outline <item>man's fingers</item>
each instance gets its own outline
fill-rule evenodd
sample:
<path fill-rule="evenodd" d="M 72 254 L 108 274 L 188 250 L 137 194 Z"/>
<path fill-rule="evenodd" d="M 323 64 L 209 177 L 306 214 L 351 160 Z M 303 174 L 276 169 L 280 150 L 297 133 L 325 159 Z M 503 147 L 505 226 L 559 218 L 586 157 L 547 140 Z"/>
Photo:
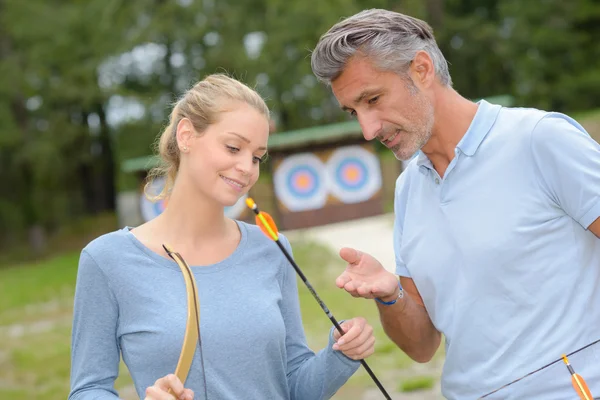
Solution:
<path fill-rule="evenodd" d="M 342 273 L 336 280 L 336 286 L 338 286 L 340 288 L 344 288 L 347 283 L 351 281 L 352 278 L 347 274 L 346 273 Z"/>
<path fill-rule="evenodd" d="M 359 262 L 361 258 L 362 254 L 361 252 L 355 249 L 346 247 L 341 249 L 339 253 L 340 257 L 350 264 L 355 264 Z"/>
<path fill-rule="evenodd" d="M 372 289 L 371 285 L 368 285 L 363 283 L 363 284 L 359 286 L 356 288 L 356 292 L 362 297 L 366 297 L 371 298 L 372 296 Z"/>

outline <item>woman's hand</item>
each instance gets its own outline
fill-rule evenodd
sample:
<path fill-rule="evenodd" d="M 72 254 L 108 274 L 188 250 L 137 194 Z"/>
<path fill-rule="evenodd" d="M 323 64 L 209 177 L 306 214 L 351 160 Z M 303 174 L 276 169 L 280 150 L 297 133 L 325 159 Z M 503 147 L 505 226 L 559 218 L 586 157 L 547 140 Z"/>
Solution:
<path fill-rule="evenodd" d="M 170 374 L 157 380 L 154 385 L 146 389 L 146 396 L 144 400 L 193 400 L 194 394 L 191 389 L 186 389 L 178 378 L 174 374 Z"/>
<path fill-rule="evenodd" d="M 338 330 L 334 330 L 333 337 L 336 342 L 333 346 L 333 350 L 339 350 L 348 357 L 355 360 L 364 359 L 374 353 L 375 338 L 373 334 L 373 328 L 369 325 L 365 319 L 361 317 L 357 317 L 343 322 L 340 326 L 345 333 L 341 335 Z"/>

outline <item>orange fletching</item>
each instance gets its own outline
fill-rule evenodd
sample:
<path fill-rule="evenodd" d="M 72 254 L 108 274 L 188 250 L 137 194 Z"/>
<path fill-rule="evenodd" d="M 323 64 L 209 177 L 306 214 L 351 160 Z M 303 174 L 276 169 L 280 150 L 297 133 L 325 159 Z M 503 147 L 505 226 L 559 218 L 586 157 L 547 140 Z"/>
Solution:
<path fill-rule="evenodd" d="M 278 240 L 278 230 L 276 226 L 272 217 L 268 213 L 261 211 L 255 218 L 256 223 L 264 234 L 270 238 L 274 240 Z"/>
<path fill-rule="evenodd" d="M 594 399 L 592 394 L 584 379 L 576 373 L 572 375 L 572 383 L 576 392 L 577 392 L 581 400 L 592 400 Z"/>
<path fill-rule="evenodd" d="M 587 384 L 583 378 L 579 374 L 575 373 L 574 369 L 570 364 L 566 355 L 562 356 L 564 362 L 572 376 L 572 384 L 580 399 L 583 400 L 594 400 L 593 396 Z"/>

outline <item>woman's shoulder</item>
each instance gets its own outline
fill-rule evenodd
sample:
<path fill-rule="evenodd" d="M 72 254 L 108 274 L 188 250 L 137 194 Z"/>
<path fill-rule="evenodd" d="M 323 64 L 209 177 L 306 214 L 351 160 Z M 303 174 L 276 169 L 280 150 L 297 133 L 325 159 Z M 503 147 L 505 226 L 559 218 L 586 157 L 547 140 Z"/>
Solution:
<path fill-rule="evenodd" d="M 100 254 L 107 252 L 113 252 L 118 250 L 126 245 L 127 239 L 126 235 L 129 233 L 129 227 L 125 227 L 114 231 L 106 233 L 90 241 L 82 250 L 91 255 Z"/>
<path fill-rule="evenodd" d="M 92 262 L 103 269 L 108 266 L 120 264 L 126 261 L 127 255 L 138 252 L 129 235 L 132 235 L 129 231 L 130 227 L 124 227 L 111 232 L 106 233 L 92 240 L 82 249 L 81 256 L 81 262 L 85 261 Z"/>
<path fill-rule="evenodd" d="M 249 243 L 254 246 L 265 246 L 272 247 L 273 240 L 268 236 L 268 233 L 263 232 L 259 226 L 243 221 L 237 220 L 238 224 L 239 224 L 241 229 L 245 230 Z M 278 239 L 289 249 L 290 245 L 288 240 L 286 236 L 280 232 L 278 232 Z"/>

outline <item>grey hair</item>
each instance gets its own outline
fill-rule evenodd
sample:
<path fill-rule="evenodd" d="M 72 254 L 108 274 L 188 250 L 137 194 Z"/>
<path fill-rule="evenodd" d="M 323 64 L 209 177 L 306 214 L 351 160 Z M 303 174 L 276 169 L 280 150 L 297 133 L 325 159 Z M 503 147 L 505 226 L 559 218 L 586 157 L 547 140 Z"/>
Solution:
<path fill-rule="evenodd" d="M 433 62 L 436 74 L 443 85 L 452 86 L 452 82 L 448 68 L 448 63 L 437 45 L 432 29 L 425 21 L 396 12 L 380 9 L 371 9 L 362 11 L 337 23 L 321 37 L 311 56 L 311 64 L 313 72 L 320 81 L 329 84 L 341 75 L 348 61 L 355 55 L 362 55 L 371 59 L 380 70 L 395 72 L 402 75 L 406 73 L 411 62 L 418 51 L 424 51 L 428 53 Z"/>

